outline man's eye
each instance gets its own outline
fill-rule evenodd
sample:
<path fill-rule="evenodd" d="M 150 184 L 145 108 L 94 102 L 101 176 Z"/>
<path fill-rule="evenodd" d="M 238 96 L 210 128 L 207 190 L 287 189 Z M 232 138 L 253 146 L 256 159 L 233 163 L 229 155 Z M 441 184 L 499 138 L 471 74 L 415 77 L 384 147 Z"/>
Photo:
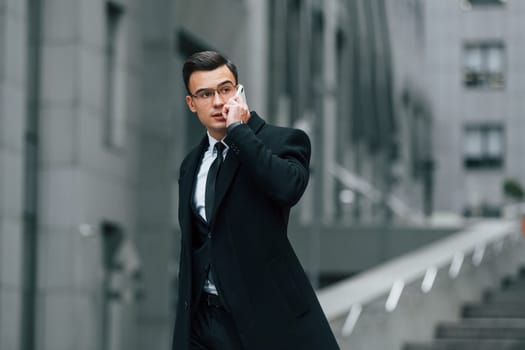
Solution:
<path fill-rule="evenodd" d="M 213 93 L 210 91 L 203 91 L 200 93 L 200 97 L 203 98 L 207 98 L 211 97 Z"/>
<path fill-rule="evenodd" d="M 228 86 L 224 87 L 222 87 L 220 91 L 221 91 L 221 94 L 227 94 L 231 93 L 231 92 L 233 88 Z"/>

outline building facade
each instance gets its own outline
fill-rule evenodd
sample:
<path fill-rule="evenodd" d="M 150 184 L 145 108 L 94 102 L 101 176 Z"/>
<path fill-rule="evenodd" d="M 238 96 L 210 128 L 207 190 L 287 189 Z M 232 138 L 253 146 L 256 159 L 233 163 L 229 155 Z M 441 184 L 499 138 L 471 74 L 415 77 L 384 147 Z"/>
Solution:
<path fill-rule="evenodd" d="M 4 0 L 0 2 L 0 226 L 0 348 L 8 350 L 75 350 L 166 349 L 170 342 L 176 299 L 179 241 L 177 215 L 178 167 L 184 156 L 205 132 L 195 116 L 188 112 L 184 100 L 185 93 L 180 71 L 185 57 L 198 50 L 215 49 L 229 56 L 238 66 L 250 107 L 258 111 L 268 122 L 305 129 L 313 141 L 312 181 L 300 205 L 294 210 L 291 222 L 314 228 L 301 238 L 314 241 L 324 225 L 405 221 L 428 200 L 430 177 L 419 167 L 431 159 L 428 133 L 432 119 L 420 71 L 422 1 L 347 0 L 193 1 L 83 0 Z M 316 278 L 315 243 L 312 251 L 301 256 L 308 271 Z"/>
<path fill-rule="evenodd" d="M 523 34 L 525 7 L 524 2 L 512 0 L 506 1 L 451 0 L 447 1 L 427 1 L 427 65 L 425 71 L 428 77 L 428 85 L 434 108 L 433 142 L 436 160 L 435 181 L 435 210 L 452 212 L 472 216 L 496 216 L 501 214 L 502 207 L 510 201 L 505 197 L 504 183 L 510 181 L 519 186 L 525 186 L 525 171 L 522 152 L 525 146 L 523 136 L 525 122 L 523 116 L 524 104 L 523 95 L 524 91 L 523 76 L 525 51 Z"/>

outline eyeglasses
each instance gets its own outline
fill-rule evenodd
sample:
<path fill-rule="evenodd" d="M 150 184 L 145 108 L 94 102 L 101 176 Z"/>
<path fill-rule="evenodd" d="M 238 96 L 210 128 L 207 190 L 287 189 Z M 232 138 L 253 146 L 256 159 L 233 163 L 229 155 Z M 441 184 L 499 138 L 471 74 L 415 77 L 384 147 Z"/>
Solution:
<path fill-rule="evenodd" d="M 198 91 L 194 94 L 189 94 L 193 97 L 199 100 L 206 101 L 210 101 L 215 95 L 217 93 L 223 98 L 229 97 L 233 95 L 235 91 L 235 86 L 231 83 L 225 83 L 216 89 L 210 88 L 202 89 Z"/>

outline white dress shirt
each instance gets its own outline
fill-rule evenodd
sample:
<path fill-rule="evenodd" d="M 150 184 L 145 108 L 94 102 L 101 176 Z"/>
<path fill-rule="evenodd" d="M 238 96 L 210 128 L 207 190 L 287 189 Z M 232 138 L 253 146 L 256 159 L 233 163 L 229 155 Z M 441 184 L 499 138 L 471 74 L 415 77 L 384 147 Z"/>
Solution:
<path fill-rule="evenodd" d="M 209 170 L 213 162 L 217 156 L 215 145 L 218 141 L 208 134 L 209 146 L 204 155 L 201 162 L 197 175 L 194 197 L 194 203 L 199 215 L 207 221 L 205 207 L 205 198 L 206 182 Z M 215 285 L 207 278 L 205 282 L 204 289 L 205 292 L 217 295 L 218 293 Z M 228 147 L 223 141 L 225 148 L 222 155 L 224 160 L 227 154 Z"/>
<path fill-rule="evenodd" d="M 199 170 L 197 176 L 194 197 L 194 203 L 196 207 L 198 213 L 207 221 L 205 210 L 205 193 L 207 176 L 211 165 L 217 156 L 214 146 L 219 141 L 215 139 L 208 133 L 209 147 L 206 151 L 202 159 Z M 223 159 L 227 156 L 228 146 L 223 142 L 225 148 L 223 152 Z"/>

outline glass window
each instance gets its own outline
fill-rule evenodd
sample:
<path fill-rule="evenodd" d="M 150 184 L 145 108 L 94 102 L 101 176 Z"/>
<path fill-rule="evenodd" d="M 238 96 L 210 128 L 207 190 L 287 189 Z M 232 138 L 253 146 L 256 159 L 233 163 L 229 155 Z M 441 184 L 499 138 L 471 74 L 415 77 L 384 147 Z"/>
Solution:
<path fill-rule="evenodd" d="M 497 47 L 488 47 L 486 56 L 487 62 L 487 71 L 490 73 L 496 73 L 502 71 L 503 67 L 503 62 L 502 58 L 501 49 Z"/>
<path fill-rule="evenodd" d="M 488 129 L 486 133 L 486 155 L 493 158 L 502 156 L 502 136 L 501 129 Z"/>
<path fill-rule="evenodd" d="M 483 42 L 479 43 L 468 43 L 464 45 L 464 84 L 468 87 L 473 87 L 502 88 L 504 85 L 504 45 L 500 42 Z"/>
<path fill-rule="evenodd" d="M 503 5 L 508 1 L 506 0 L 466 0 L 469 4 L 473 6 L 492 5 Z"/>
<path fill-rule="evenodd" d="M 481 71 L 482 65 L 481 54 L 479 48 L 475 47 L 467 47 L 465 50 L 465 63 L 466 69 L 471 70 L 469 71 L 479 72 Z"/>
<path fill-rule="evenodd" d="M 470 11 L 474 8 L 494 8 L 501 7 L 506 4 L 508 0 L 459 0 L 460 8 L 466 11 Z"/>
<path fill-rule="evenodd" d="M 122 19 L 124 10 L 121 5 L 108 1 L 106 4 L 106 33 L 105 82 L 105 96 L 106 100 L 105 107 L 104 137 L 106 146 L 110 148 L 123 148 L 125 141 L 125 126 L 126 122 L 125 118 L 125 76 L 125 47 L 124 43 L 125 37 L 122 32 Z"/>
<path fill-rule="evenodd" d="M 464 163 L 465 167 L 473 169 L 478 168 L 498 168 L 502 166 L 504 157 L 503 138 L 503 129 L 501 125 L 495 124 L 483 124 L 481 125 L 470 125 L 465 128 L 464 137 Z"/>
<path fill-rule="evenodd" d="M 468 129 L 467 128 L 465 138 L 465 156 L 469 158 L 474 158 L 482 156 L 482 141 L 481 134 L 478 130 Z"/>

